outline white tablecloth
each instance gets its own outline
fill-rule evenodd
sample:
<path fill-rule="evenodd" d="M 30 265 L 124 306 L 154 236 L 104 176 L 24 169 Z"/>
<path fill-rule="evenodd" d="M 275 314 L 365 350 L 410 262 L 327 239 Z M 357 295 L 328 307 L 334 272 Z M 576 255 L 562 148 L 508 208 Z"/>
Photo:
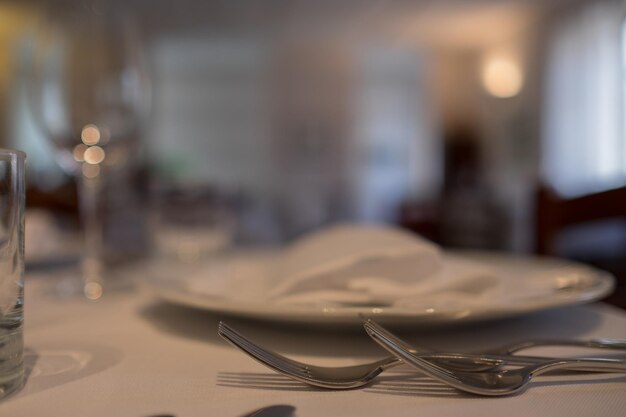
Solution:
<path fill-rule="evenodd" d="M 0 417 L 68 416 L 137 417 L 170 413 L 176 416 L 238 416 L 260 406 L 280 403 L 295 405 L 297 416 L 359 416 L 513 416 L 626 416 L 626 375 L 540 377 L 522 394 L 504 398 L 487 398 L 465 395 L 436 383 L 404 366 L 384 373 L 368 388 L 346 391 L 328 391 L 309 387 L 275 374 L 224 342 L 215 333 L 220 316 L 158 302 L 140 293 L 112 294 L 94 303 L 74 297 L 60 299 L 47 291 L 49 283 L 42 277 L 28 281 L 27 288 L 25 338 L 29 378 L 22 391 L 0 403 Z M 460 327 L 402 332 L 407 338 L 423 345 L 454 350 L 485 348 L 528 337 L 626 338 L 626 312 L 601 304 L 553 310 L 521 318 Z M 321 364 L 348 364 L 383 356 L 384 352 L 360 331 L 322 331 L 308 329 L 304 326 L 288 328 L 248 321 L 228 319 L 229 324 L 292 357 Z M 552 350 L 544 353 L 566 353 Z"/>

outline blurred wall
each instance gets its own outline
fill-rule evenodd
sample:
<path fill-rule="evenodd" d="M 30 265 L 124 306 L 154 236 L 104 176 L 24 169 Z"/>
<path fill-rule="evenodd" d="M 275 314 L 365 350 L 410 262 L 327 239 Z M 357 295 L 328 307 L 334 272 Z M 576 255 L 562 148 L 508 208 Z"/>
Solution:
<path fill-rule="evenodd" d="M 447 223 L 453 231 L 452 243 L 527 251 L 532 250 L 534 193 L 539 181 L 544 103 L 547 40 L 562 18 L 595 1 L 497 2 L 379 2 L 371 0 L 340 2 L 269 2 L 262 5 L 245 5 L 239 2 L 185 0 L 175 3 L 145 0 L 123 4 L 138 16 L 151 60 L 154 95 L 153 117 L 143 136 L 152 174 L 165 184 L 210 187 L 236 200 L 242 211 L 267 224 L 281 236 L 292 236 L 330 222 L 348 219 L 396 222 L 399 208 L 408 200 L 420 206 L 442 207 L 428 221 Z M 4 104 L 2 133 L 32 152 L 37 178 L 48 179 L 55 175 L 47 146 L 29 120 L 21 86 L 27 87 L 28 42 L 19 42 L 19 34 L 32 25 L 40 6 L 70 7 L 78 2 L 69 0 L 54 2 L 25 2 L 31 7 L 0 4 L 1 31 L 0 84 Z M 469 142 L 472 173 L 449 190 L 445 153 L 458 142 Z M 496 90 L 504 82 L 505 93 L 491 91 L 485 78 L 490 64 L 506 62 L 508 66 L 495 73 Z M 507 82 L 518 82 L 518 90 L 507 96 Z"/>

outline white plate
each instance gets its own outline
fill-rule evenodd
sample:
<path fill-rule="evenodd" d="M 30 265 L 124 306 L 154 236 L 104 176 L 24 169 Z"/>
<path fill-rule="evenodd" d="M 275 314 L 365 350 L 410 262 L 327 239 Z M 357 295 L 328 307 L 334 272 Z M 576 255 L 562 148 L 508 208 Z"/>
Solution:
<path fill-rule="evenodd" d="M 159 272 L 144 282 L 143 288 L 163 301 L 233 316 L 279 322 L 324 325 L 347 325 L 360 324 L 360 314 L 375 318 L 379 323 L 395 325 L 431 326 L 456 323 L 481 321 L 522 315 L 552 308 L 592 302 L 608 295 L 614 289 L 614 279 L 609 273 L 592 268 L 586 265 L 550 258 L 524 257 L 482 252 L 478 253 L 462 253 L 462 256 L 483 263 L 496 271 L 504 286 L 504 298 L 486 298 L 479 302 L 460 301 L 433 304 L 427 299 L 409 307 L 403 306 L 358 305 L 342 306 L 302 305 L 279 303 L 271 303 L 266 300 L 241 300 L 226 292 L 209 294 L 195 289 L 186 279 L 177 278 L 186 274 L 177 266 L 176 273 L 170 268 L 157 267 Z"/>

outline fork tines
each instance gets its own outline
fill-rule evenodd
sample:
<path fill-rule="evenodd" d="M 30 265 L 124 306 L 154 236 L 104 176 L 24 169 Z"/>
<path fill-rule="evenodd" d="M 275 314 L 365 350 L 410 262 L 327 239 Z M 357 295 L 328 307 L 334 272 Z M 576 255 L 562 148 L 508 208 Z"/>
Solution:
<path fill-rule="evenodd" d="M 254 359 L 271 368 L 280 373 L 287 374 L 293 377 L 297 377 L 305 382 L 309 382 L 310 374 L 306 366 L 276 353 L 269 351 L 253 342 L 223 322 L 220 322 L 218 326 L 218 334 L 233 345 Z"/>

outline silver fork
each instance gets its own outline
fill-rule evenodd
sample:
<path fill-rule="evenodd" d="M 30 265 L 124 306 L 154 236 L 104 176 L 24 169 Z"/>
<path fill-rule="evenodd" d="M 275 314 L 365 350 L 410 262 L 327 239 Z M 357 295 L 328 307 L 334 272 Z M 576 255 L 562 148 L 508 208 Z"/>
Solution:
<path fill-rule="evenodd" d="M 414 354 L 406 348 L 407 343 L 370 320 L 364 322 L 364 327 L 371 338 L 388 351 L 425 374 L 441 382 L 463 391 L 484 396 L 502 396 L 516 393 L 526 388 L 534 376 L 556 370 L 578 370 L 602 372 L 626 373 L 626 362 L 612 359 L 554 359 L 536 364 L 513 369 L 474 372 L 459 370 L 452 370 L 422 356 Z"/>
<path fill-rule="evenodd" d="M 279 373 L 306 384 L 324 388 L 337 389 L 348 389 L 360 387 L 367 384 L 385 369 L 402 362 L 394 357 L 362 365 L 339 367 L 328 367 L 316 366 L 292 360 L 277 353 L 262 347 L 241 334 L 223 322 L 219 322 L 218 334 L 223 338 L 257 361 Z"/>
<path fill-rule="evenodd" d="M 394 356 L 389 357 L 370 363 L 339 367 L 329 367 L 317 366 L 292 360 L 259 345 L 223 322 L 219 322 L 218 334 L 233 345 L 254 359 L 277 372 L 307 384 L 319 387 L 334 389 L 348 389 L 360 387 L 368 384 L 378 375 L 386 369 L 399 365 L 402 361 Z M 496 368 L 504 364 L 522 365 L 545 360 L 545 358 L 514 356 L 482 355 L 450 353 L 439 353 L 429 352 L 425 349 L 420 355 L 433 361 L 438 361 L 450 367 L 456 366 L 458 370 L 476 371 Z M 408 350 L 415 352 L 412 348 L 407 345 Z"/>

